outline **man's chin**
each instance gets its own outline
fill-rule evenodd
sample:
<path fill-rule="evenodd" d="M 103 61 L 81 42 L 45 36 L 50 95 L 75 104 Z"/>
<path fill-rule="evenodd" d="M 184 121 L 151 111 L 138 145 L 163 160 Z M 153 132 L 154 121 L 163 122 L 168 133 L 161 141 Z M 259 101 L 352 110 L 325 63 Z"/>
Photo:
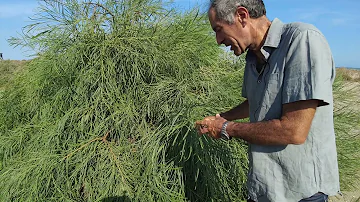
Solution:
<path fill-rule="evenodd" d="M 242 53 L 242 51 L 234 51 L 234 53 L 236 56 L 240 56 Z"/>
<path fill-rule="evenodd" d="M 236 51 L 234 51 L 234 53 L 236 56 L 240 56 L 241 55 L 249 49 L 248 46 L 244 51 L 241 49 L 240 48 Z"/>

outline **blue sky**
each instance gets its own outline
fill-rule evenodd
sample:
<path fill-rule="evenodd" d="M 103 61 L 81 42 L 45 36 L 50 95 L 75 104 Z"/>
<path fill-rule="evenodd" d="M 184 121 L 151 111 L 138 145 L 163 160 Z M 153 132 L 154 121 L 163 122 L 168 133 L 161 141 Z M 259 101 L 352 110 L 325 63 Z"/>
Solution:
<path fill-rule="evenodd" d="M 358 0 L 263 0 L 267 9 L 267 16 L 271 21 L 276 17 L 286 23 L 295 21 L 305 22 L 313 24 L 320 29 L 328 40 L 334 56 L 335 62 L 338 67 L 342 66 L 360 68 L 360 64 L 357 59 L 360 55 L 360 42 L 359 38 L 360 26 L 360 1 Z M 38 6 L 37 0 L 0 0 L 0 52 L 4 54 L 4 59 L 18 60 L 25 59 L 29 59 L 28 55 L 32 54 L 25 49 L 13 48 L 7 43 L 7 39 L 13 36 L 18 36 L 24 26 L 30 23 L 29 17 L 33 16 L 35 10 Z M 208 0 L 173 0 L 179 9 L 187 9 L 197 5 L 203 8 L 207 8 L 207 4 Z"/>

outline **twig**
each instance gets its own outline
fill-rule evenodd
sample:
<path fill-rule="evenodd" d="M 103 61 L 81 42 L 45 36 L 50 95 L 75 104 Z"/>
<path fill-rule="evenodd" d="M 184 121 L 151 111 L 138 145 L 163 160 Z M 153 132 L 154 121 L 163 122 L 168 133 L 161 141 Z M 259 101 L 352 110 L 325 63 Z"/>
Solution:
<path fill-rule="evenodd" d="M 122 167 L 116 157 L 115 153 L 114 153 L 110 144 L 107 140 L 107 138 L 109 134 L 109 131 L 102 139 L 103 142 L 106 143 L 109 149 L 109 151 L 111 154 L 112 158 L 115 163 L 116 167 L 117 167 L 119 172 L 121 176 L 122 181 L 124 185 L 127 185 L 126 181 L 124 177 L 125 175 L 122 170 Z"/>
<path fill-rule="evenodd" d="M 95 8 L 94 14 L 95 12 L 97 7 L 101 7 L 106 13 L 104 14 L 108 14 L 111 15 L 113 23 L 115 22 L 115 15 L 108 9 L 101 4 L 97 3 L 90 2 L 86 2 L 84 3 L 89 5 L 93 5 L 97 6 Z"/>
<path fill-rule="evenodd" d="M 69 154 L 62 159 L 64 160 L 71 157 L 73 155 L 77 152 L 84 148 L 93 142 L 98 141 L 100 141 L 107 142 L 106 138 L 107 138 L 110 132 L 109 130 L 104 136 L 100 138 L 96 138 L 92 140 L 91 140 L 87 143 L 81 146 L 77 149 Z"/>

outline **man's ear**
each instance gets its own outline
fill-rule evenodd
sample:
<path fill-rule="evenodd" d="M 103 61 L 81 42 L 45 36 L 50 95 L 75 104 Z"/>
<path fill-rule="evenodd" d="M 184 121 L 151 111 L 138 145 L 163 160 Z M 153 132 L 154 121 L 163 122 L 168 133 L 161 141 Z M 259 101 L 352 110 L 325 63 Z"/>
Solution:
<path fill-rule="evenodd" d="M 235 20 L 239 21 L 243 26 L 245 25 L 250 17 L 248 10 L 244 7 L 240 6 L 238 6 L 236 10 L 235 16 Z"/>

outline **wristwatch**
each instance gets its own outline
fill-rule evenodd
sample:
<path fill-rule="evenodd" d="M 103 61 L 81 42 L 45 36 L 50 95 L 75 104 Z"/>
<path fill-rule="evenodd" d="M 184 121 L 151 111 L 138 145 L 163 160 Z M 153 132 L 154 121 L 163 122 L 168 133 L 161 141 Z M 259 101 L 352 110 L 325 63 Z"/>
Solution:
<path fill-rule="evenodd" d="M 231 140 L 231 138 L 227 132 L 226 133 L 226 128 L 229 123 L 229 121 L 225 121 L 227 122 L 224 122 L 220 133 L 221 138 L 225 140 Z"/>

